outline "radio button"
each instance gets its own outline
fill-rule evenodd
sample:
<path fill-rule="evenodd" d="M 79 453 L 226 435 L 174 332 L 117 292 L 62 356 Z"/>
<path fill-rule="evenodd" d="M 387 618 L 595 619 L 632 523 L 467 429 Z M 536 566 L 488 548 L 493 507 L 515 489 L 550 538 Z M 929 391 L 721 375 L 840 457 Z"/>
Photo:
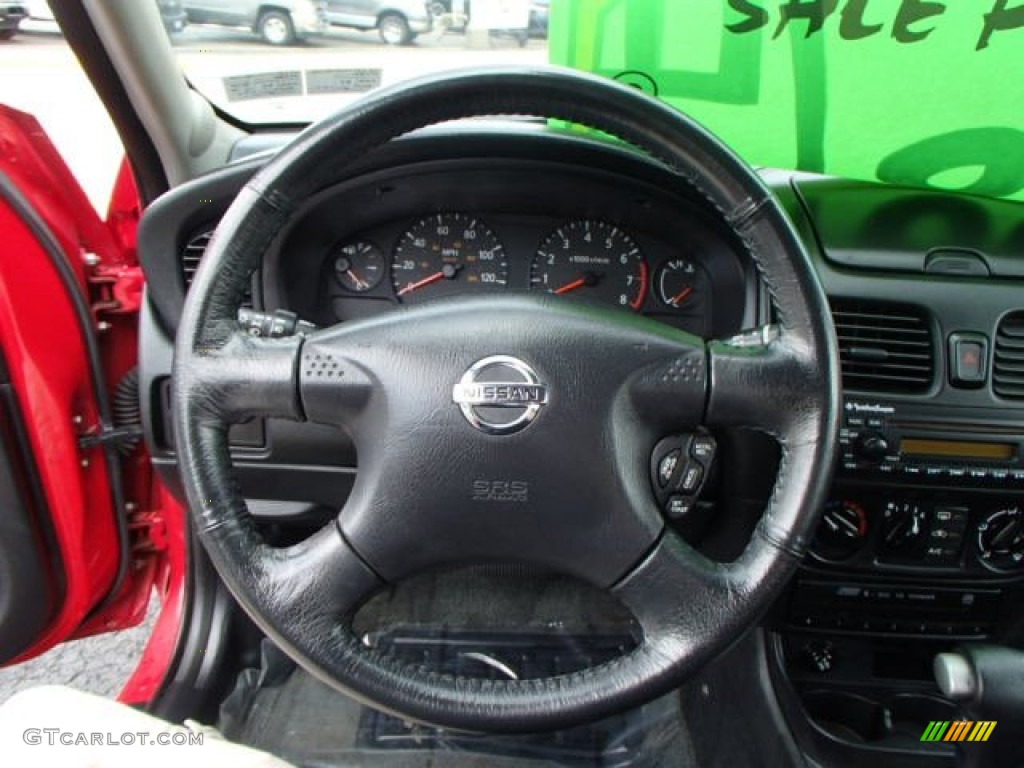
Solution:
<path fill-rule="evenodd" d="M 891 447 L 888 441 L 883 435 L 876 433 L 867 433 L 860 436 L 855 445 L 855 451 L 857 455 L 866 460 L 874 462 L 881 462 L 889 455 Z"/>

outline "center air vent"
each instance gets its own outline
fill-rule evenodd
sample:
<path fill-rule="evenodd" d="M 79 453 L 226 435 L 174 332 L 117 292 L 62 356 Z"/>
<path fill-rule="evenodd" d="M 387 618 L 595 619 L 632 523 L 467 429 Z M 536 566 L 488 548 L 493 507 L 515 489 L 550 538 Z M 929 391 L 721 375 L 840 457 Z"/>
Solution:
<path fill-rule="evenodd" d="M 186 292 L 190 289 L 202 258 L 214 233 L 214 229 L 208 229 L 200 232 L 191 237 L 182 249 L 180 261 L 182 276 Z M 242 304 L 243 307 L 252 308 L 253 304 L 252 299 L 253 295 L 251 281 L 245 292 Z"/>
<path fill-rule="evenodd" d="M 838 338 L 843 382 L 845 389 L 874 392 L 910 394 L 928 391 L 934 379 L 935 359 L 931 327 L 927 316 L 920 308 L 896 303 L 845 299 L 832 299 L 831 305 Z"/>
<path fill-rule="evenodd" d="M 1011 400 L 1024 400 L 1024 311 L 1017 311 L 1005 316 L 998 327 L 995 345 L 993 376 L 993 385 L 995 393 L 1003 398 Z"/>

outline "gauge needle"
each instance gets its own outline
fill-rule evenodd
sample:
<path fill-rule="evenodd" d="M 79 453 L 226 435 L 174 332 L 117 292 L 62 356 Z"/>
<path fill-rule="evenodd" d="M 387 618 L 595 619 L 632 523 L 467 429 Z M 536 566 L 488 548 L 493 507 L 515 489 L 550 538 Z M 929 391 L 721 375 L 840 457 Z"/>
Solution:
<path fill-rule="evenodd" d="M 583 274 L 580 278 L 559 288 L 554 291 L 554 295 L 564 295 L 584 287 L 593 286 L 597 285 L 601 278 L 601 275 L 592 272 L 588 272 Z"/>
<path fill-rule="evenodd" d="M 399 297 L 445 279 L 454 281 L 462 269 L 462 265 L 448 263 L 443 266 L 441 270 L 417 282 L 409 284 L 397 293 Z"/>
<path fill-rule="evenodd" d="M 587 286 L 587 279 L 582 277 L 561 287 L 553 292 L 557 295 L 564 295 L 583 287 Z"/>
<path fill-rule="evenodd" d="M 410 283 L 398 292 L 397 296 L 402 296 L 442 280 L 446 277 L 444 271 L 439 271 L 414 283 Z"/>
<path fill-rule="evenodd" d="M 346 273 L 354 282 L 358 287 L 364 289 L 369 287 L 369 284 L 356 273 L 353 269 L 349 268 Z"/>
<path fill-rule="evenodd" d="M 689 286 L 674 297 L 669 303 L 673 306 L 677 307 L 691 295 L 694 290 L 693 286 Z"/>

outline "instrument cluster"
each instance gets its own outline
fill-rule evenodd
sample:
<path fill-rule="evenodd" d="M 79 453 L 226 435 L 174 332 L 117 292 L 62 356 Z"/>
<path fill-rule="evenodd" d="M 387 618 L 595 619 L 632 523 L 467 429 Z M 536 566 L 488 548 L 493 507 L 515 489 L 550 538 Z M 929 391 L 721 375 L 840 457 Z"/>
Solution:
<path fill-rule="evenodd" d="M 711 281 L 697 254 L 685 254 L 662 243 L 653 243 L 626 227 L 602 218 L 516 222 L 492 222 L 487 216 L 451 211 L 430 214 L 405 223 L 397 230 L 386 227 L 347 238 L 333 245 L 326 256 L 327 291 L 340 321 L 352 312 L 351 300 L 365 298 L 412 304 L 457 295 L 539 290 L 571 300 L 598 302 L 628 311 L 676 316 L 689 331 L 706 333 L 705 321 L 712 300 Z M 506 247 L 506 230 L 515 247 Z"/>

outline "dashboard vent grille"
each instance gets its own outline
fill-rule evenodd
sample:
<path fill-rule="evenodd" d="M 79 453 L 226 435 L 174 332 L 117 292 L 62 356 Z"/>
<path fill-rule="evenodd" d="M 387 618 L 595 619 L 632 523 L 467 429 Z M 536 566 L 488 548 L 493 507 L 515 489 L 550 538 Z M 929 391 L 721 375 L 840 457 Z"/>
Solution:
<path fill-rule="evenodd" d="M 188 240 L 182 250 L 180 261 L 182 275 L 186 292 L 191 286 L 202 258 L 214 233 L 213 229 L 200 231 Z M 253 300 L 252 286 L 250 282 L 243 299 L 242 306 L 248 308 L 253 308 Z"/>
<path fill-rule="evenodd" d="M 833 299 L 831 303 L 838 339 L 844 387 L 854 390 L 903 394 L 920 393 L 929 389 L 934 379 L 935 359 L 932 332 L 927 316 L 920 308 L 896 303 L 843 299 Z"/>
<path fill-rule="evenodd" d="M 993 385 L 995 393 L 1001 397 L 1013 400 L 1024 400 L 1024 311 L 1018 311 L 1004 317 L 997 330 L 993 368 Z"/>

